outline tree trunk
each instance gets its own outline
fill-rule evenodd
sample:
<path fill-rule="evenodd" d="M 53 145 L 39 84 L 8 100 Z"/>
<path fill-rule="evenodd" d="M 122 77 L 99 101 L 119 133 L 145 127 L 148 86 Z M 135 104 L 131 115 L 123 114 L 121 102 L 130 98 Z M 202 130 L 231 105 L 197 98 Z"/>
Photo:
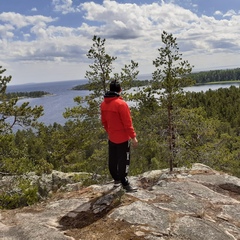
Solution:
<path fill-rule="evenodd" d="M 170 172 L 174 171 L 173 170 L 174 160 L 175 142 L 175 135 L 173 121 L 172 114 L 172 110 L 173 108 L 171 103 L 168 107 L 168 128 L 169 144 L 170 155 L 169 160 Z"/>

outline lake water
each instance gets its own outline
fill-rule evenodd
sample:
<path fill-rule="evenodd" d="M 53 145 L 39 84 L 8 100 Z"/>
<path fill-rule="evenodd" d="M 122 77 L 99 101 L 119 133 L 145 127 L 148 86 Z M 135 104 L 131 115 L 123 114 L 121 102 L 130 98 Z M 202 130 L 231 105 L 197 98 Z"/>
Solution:
<path fill-rule="evenodd" d="M 73 99 L 77 96 L 84 96 L 88 95 L 89 91 L 81 91 L 71 90 L 74 86 L 87 83 L 87 80 L 74 80 L 70 81 L 57 82 L 41 83 L 30 84 L 16 85 L 11 85 L 7 87 L 7 92 L 22 92 L 39 91 L 43 91 L 51 93 L 52 95 L 39 98 L 32 98 L 22 99 L 17 102 L 20 104 L 27 101 L 31 107 L 36 106 L 42 105 L 44 109 L 44 115 L 38 119 L 46 125 L 52 124 L 55 122 L 62 124 L 66 121 L 62 115 L 66 108 L 76 106 L 76 104 Z"/>
<path fill-rule="evenodd" d="M 31 107 L 36 106 L 42 105 L 44 109 L 44 115 L 38 119 L 46 125 L 52 124 L 56 122 L 63 125 L 66 121 L 62 115 L 65 110 L 70 107 L 77 106 L 73 99 L 77 96 L 85 96 L 89 94 L 89 91 L 81 91 L 71 90 L 74 86 L 87 83 L 87 80 L 72 80 L 70 81 L 54 82 L 44 83 L 40 83 L 17 85 L 11 85 L 7 87 L 7 92 L 19 92 L 42 91 L 48 92 L 54 95 L 38 98 L 34 98 L 22 99 L 17 102 L 20 104 L 27 101 Z M 221 84 L 205 85 L 188 87 L 183 90 L 188 91 L 199 92 L 203 91 L 204 92 L 210 89 L 215 90 L 219 88 L 227 88 L 233 85 L 239 87 L 239 83 L 235 83 L 229 84 Z"/>

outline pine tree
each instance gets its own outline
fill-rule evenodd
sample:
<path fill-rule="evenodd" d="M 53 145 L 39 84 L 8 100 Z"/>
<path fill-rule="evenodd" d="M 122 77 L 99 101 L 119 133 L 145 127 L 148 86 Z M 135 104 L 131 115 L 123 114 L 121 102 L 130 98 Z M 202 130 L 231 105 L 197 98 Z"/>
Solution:
<path fill-rule="evenodd" d="M 7 85 L 11 80 L 11 76 L 6 77 L 1 75 L 6 71 L 6 69 L 2 69 L 2 66 L 0 66 L 0 133 L 4 134 L 12 131 L 13 126 L 18 125 L 23 127 L 28 126 L 35 126 L 39 117 L 43 114 L 43 107 L 41 106 L 30 107 L 29 102 L 25 102 L 23 103 L 19 106 L 17 105 L 18 99 L 19 98 L 14 98 L 8 99 L 6 93 Z"/>
<path fill-rule="evenodd" d="M 88 80 L 88 88 L 90 91 L 87 97 L 82 97 L 79 96 L 73 99 L 78 105 L 72 108 L 67 108 L 64 114 L 64 117 L 69 119 L 65 126 L 69 126 L 69 135 L 72 138 L 78 138 L 78 141 L 73 141 L 79 145 L 73 143 L 72 146 L 73 151 L 67 153 L 69 161 L 70 162 L 74 161 L 74 150 L 76 155 L 81 152 L 81 156 L 85 155 L 85 158 L 82 162 L 81 166 L 86 171 L 95 171 L 96 174 L 106 174 L 106 164 L 105 162 L 107 158 L 106 134 L 100 121 L 100 105 L 103 99 L 104 94 L 108 91 L 111 80 L 117 80 L 121 83 L 122 89 L 128 89 L 132 82 L 136 77 L 138 73 L 137 68 L 138 64 L 133 61 L 128 65 L 125 65 L 121 73 L 113 73 L 113 63 L 117 58 L 106 53 L 106 40 L 96 36 L 93 36 L 93 44 L 87 54 L 87 57 L 94 62 L 89 66 L 90 70 L 87 71 L 85 76 Z M 70 137 L 64 139 L 64 143 L 69 144 L 71 141 Z M 70 148 L 64 147 L 65 150 Z M 83 141 L 80 143 L 80 138 Z M 86 154 L 82 154 L 83 151 Z"/>
<path fill-rule="evenodd" d="M 164 30 L 161 36 L 164 47 L 158 48 L 159 56 L 152 62 L 156 69 L 153 74 L 153 88 L 158 89 L 160 97 L 160 104 L 166 109 L 167 113 L 168 123 L 167 121 L 168 135 L 168 145 L 170 152 L 169 163 L 171 172 L 173 170 L 175 153 L 176 151 L 176 141 L 175 122 L 175 118 L 177 111 L 178 105 L 181 100 L 183 96 L 183 87 L 189 86 L 193 84 L 193 81 L 188 77 L 192 70 L 192 66 L 187 61 L 182 59 L 182 54 L 179 53 L 179 49 L 176 40 L 172 35 L 167 33 Z"/>

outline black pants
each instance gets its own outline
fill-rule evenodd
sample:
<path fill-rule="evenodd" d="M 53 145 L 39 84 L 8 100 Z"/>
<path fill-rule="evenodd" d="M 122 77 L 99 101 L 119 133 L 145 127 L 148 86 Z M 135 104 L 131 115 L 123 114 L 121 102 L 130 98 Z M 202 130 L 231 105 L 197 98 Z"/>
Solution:
<path fill-rule="evenodd" d="M 127 177 L 130 163 L 130 141 L 128 141 L 118 144 L 109 141 L 109 170 L 112 177 L 115 181 L 121 181 L 122 185 L 126 186 L 127 185 L 129 184 Z"/>

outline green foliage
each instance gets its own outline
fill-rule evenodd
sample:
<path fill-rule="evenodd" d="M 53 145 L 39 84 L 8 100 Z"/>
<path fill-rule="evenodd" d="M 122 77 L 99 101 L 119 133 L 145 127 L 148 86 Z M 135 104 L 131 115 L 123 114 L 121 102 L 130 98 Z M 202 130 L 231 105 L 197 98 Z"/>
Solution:
<path fill-rule="evenodd" d="M 46 159 L 41 159 L 37 160 L 35 165 L 33 169 L 37 175 L 48 174 L 50 174 L 51 173 L 53 169 L 53 165 L 45 160 Z"/>
<path fill-rule="evenodd" d="M 0 99 L 3 99 L 4 96 L 7 88 L 7 84 L 10 82 L 12 77 L 11 76 L 5 77 L 7 76 L 2 76 L 2 75 L 6 70 L 7 69 L 2 69 L 2 66 L 0 66 Z"/>
<path fill-rule="evenodd" d="M 28 180 L 22 179 L 18 178 L 20 179 L 16 179 L 16 181 L 12 186 L 4 187 L 5 188 L 0 190 L 0 209 L 12 209 L 26 206 L 31 205 L 35 203 L 39 200 L 38 197 L 38 193 L 37 195 L 38 190 L 37 186 L 31 185 L 31 184 Z"/>
<path fill-rule="evenodd" d="M 134 84 L 134 81 L 137 81 L 137 77 L 139 73 L 138 69 L 137 71 L 138 65 L 138 63 L 131 60 L 131 63 L 129 65 L 125 65 L 124 68 L 120 69 L 122 70 L 120 74 L 116 73 L 114 75 L 114 79 L 119 80 L 117 81 L 121 82 L 121 87 L 123 91 L 130 89 Z"/>
<path fill-rule="evenodd" d="M 182 109 L 178 114 L 178 118 L 176 126 L 176 139 L 177 143 L 176 156 L 176 162 L 178 166 L 184 166 L 189 165 L 195 162 L 207 163 L 205 162 L 208 158 L 204 157 L 205 147 L 211 143 L 213 139 L 217 138 L 217 129 L 220 124 L 220 122 L 215 119 L 206 118 L 206 115 L 203 109 L 199 108 L 194 109 Z"/>
<path fill-rule="evenodd" d="M 49 158 L 45 149 L 47 144 L 42 143 L 43 139 L 35 135 L 30 129 L 26 131 L 19 131 L 15 134 L 10 134 L 0 135 L 0 171 L 5 173 L 12 174 L 16 174 L 20 175 L 32 171 L 36 171 L 37 174 L 47 173 L 51 172 L 53 168 L 52 164 L 48 162 Z"/>
<path fill-rule="evenodd" d="M 15 149 L 14 148 L 14 134 L 2 135 L 0 133 L 0 151 L 1 155 L 0 156 L 0 161 L 2 157 L 9 157 L 13 155 L 11 154 L 17 154 L 17 150 Z"/>
<path fill-rule="evenodd" d="M 85 76 L 89 81 L 89 90 L 93 91 L 95 96 L 98 97 L 102 96 L 107 90 L 109 79 L 110 81 L 110 72 L 111 74 L 113 68 L 112 65 L 113 61 L 116 60 L 116 57 L 112 57 L 108 54 L 105 51 L 105 39 L 101 39 L 100 37 L 94 36 L 92 40 L 93 40 L 93 44 L 89 51 L 88 52 L 87 57 L 95 62 L 93 64 L 89 66 L 91 70 L 92 71 L 86 71 L 86 76 Z"/>
<path fill-rule="evenodd" d="M 1 99 L 0 106 L 0 134 L 4 134 L 8 133 L 12 131 L 13 126 L 18 125 L 23 127 L 30 126 L 34 127 L 37 123 L 37 119 L 43 114 L 43 107 L 41 106 L 30 107 L 28 102 L 26 102 L 22 103 L 19 107 L 17 104 L 18 100 L 19 99 L 15 98 L 8 99 L 6 93 L 7 85 L 11 80 L 11 76 L 7 77 L 6 76 L 2 77 L 2 74 L 7 70 L 3 69 L 0 65 L 0 101 Z"/>
<path fill-rule="evenodd" d="M 136 175 L 134 174 L 139 174 L 145 171 L 162 168 L 168 166 L 166 160 L 168 156 L 168 152 L 165 141 L 166 137 L 166 131 L 164 131 L 164 127 L 166 127 L 166 117 L 163 110 L 157 103 L 154 99 L 150 100 L 148 96 L 144 95 L 144 92 L 139 92 L 134 96 L 141 96 L 140 104 L 136 108 L 132 108 L 132 115 L 133 119 L 134 127 L 138 135 L 139 144 L 137 149 L 132 148 L 131 163 L 130 173 Z"/>
<path fill-rule="evenodd" d="M 17 148 L 14 142 L 14 137 L 13 133 L 8 135 L 0 135 L 0 154 L 1 152 L 0 159 L 0 171 L 5 173 L 16 174 L 22 174 L 30 171 L 33 169 L 33 165 L 31 161 L 24 155 L 24 153 Z"/>
<path fill-rule="evenodd" d="M 99 175 L 102 176 L 103 180 L 103 181 L 109 178 L 108 167 L 107 160 L 108 156 L 107 147 L 107 142 L 106 138 L 96 143 L 99 146 L 95 146 L 91 155 L 88 159 L 88 164 L 86 169 L 88 172 L 92 172 L 95 176 Z"/>
<path fill-rule="evenodd" d="M 33 164 L 29 159 L 24 157 L 17 158 L 11 157 L 13 158 L 3 158 L 1 161 L 2 166 L 1 169 L 3 172 L 13 174 L 24 174 L 24 173 L 32 171 L 34 169 L 34 165 Z"/>
<path fill-rule="evenodd" d="M 240 87 L 231 86 L 230 88 L 220 88 L 214 91 L 209 89 L 206 93 L 200 92 L 187 92 L 186 94 L 187 98 L 187 102 L 182 106 L 192 108 L 199 107 L 203 107 L 207 114 L 207 117 L 211 118 L 212 117 L 216 118 L 224 122 L 230 123 L 231 127 L 236 128 L 240 127 L 240 114 L 239 116 L 240 108 Z"/>
<path fill-rule="evenodd" d="M 43 159 L 37 160 L 34 162 L 33 162 L 28 158 L 24 157 L 16 158 L 18 157 L 14 157 L 10 158 L 5 158 L 1 159 L 1 166 L 0 170 L 5 173 L 22 175 L 28 172 L 34 171 L 37 173 L 36 174 L 40 175 L 44 173 L 51 173 L 51 172 L 53 169 L 53 165 L 45 160 Z"/>

